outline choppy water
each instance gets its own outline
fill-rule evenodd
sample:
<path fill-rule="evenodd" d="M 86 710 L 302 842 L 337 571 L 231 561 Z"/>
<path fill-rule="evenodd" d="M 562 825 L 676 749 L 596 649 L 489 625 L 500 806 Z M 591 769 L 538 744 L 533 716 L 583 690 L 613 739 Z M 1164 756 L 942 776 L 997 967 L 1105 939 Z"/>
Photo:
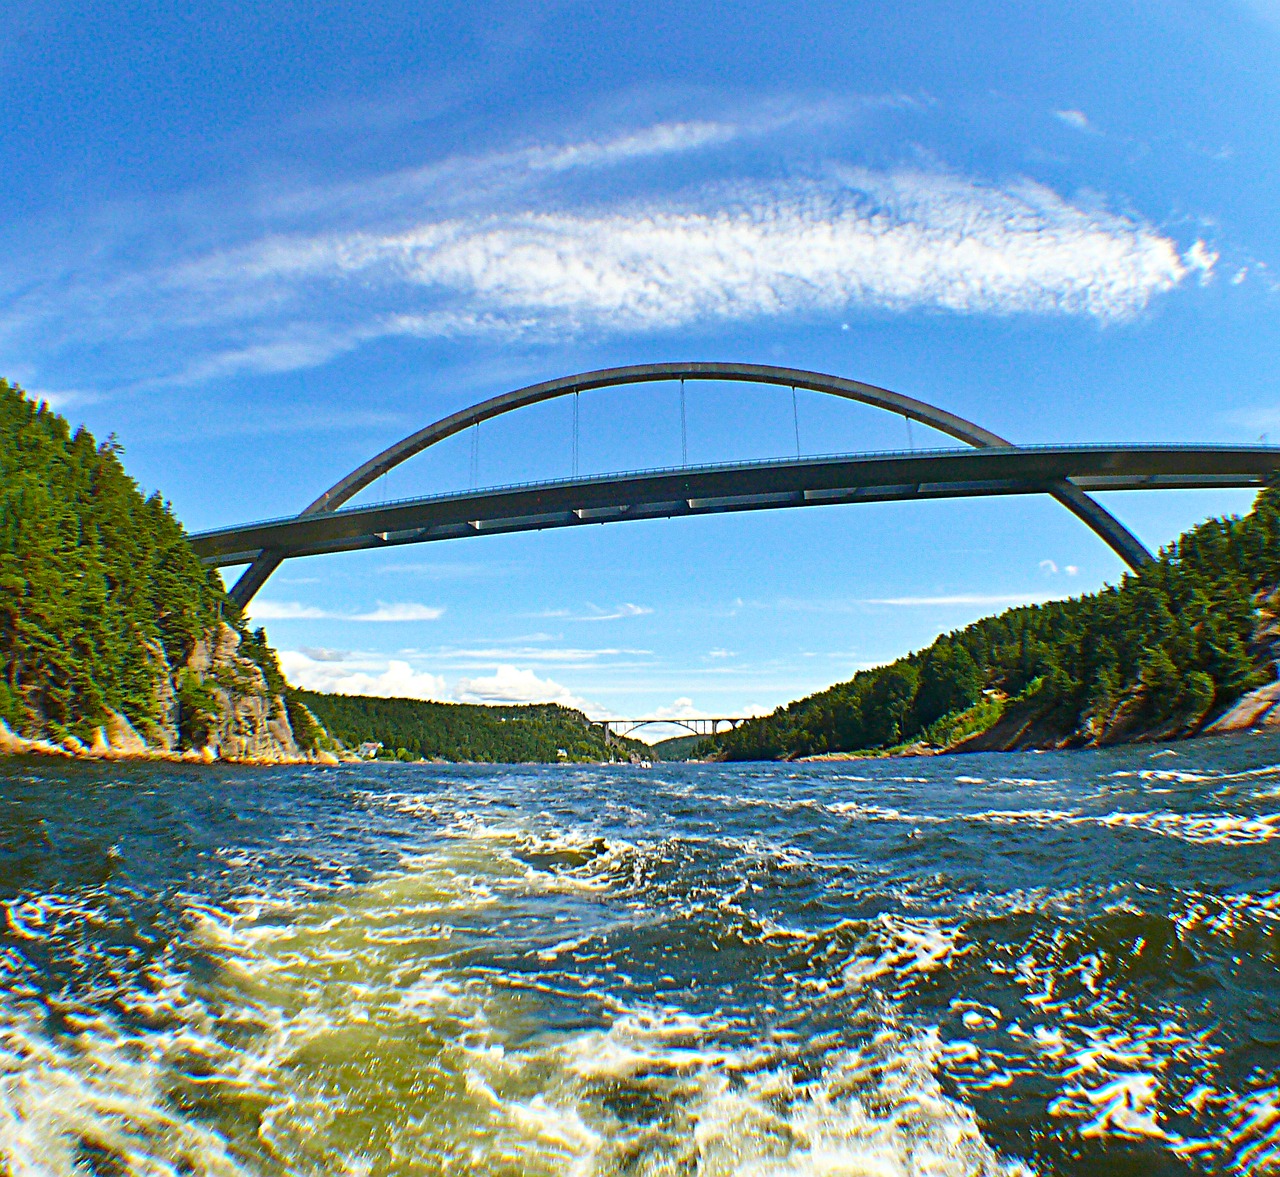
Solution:
<path fill-rule="evenodd" d="M 280 770 L 0 761 L 0 1174 L 214 1174 L 1126 1174 L 1280 1171 L 1280 738 L 1258 737 L 1149 749 L 822 765 L 513 768 L 361 767 Z"/>

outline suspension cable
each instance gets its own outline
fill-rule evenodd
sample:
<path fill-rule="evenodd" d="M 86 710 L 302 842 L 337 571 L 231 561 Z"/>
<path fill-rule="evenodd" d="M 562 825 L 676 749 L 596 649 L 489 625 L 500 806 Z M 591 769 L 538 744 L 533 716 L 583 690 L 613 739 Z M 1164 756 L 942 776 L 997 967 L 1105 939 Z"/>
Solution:
<path fill-rule="evenodd" d="M 685 381 L 681 377 L 680 386 L 680 408 L 681 430 L 681 445 L 682 465 L 687 465 L 687 423 L 685 389 Z"/>
<path fill-rule="evenodd" d="M 579 393 L 575 389 L 573 403 L 573 433 L 572 456 L 572 473 L 574 478 L 578 478 L 579 470 Z"/>
<path fill-rule="evenodd" d="M 478 481 L 479 465 L 479 430 L 480 424 L 478 420 L 473 427 L 471 439 L 470 470 L 470 489 L 474 490 Z"/>
<path fill-rule="evenodd" d="M 796 388 L 793 385 L 791 389 L 793 405 L 793 420 L 795 435 L 796 456 L 799 460 L 801 453 L 800 436 L 798 422 L 798 413 Z"/>

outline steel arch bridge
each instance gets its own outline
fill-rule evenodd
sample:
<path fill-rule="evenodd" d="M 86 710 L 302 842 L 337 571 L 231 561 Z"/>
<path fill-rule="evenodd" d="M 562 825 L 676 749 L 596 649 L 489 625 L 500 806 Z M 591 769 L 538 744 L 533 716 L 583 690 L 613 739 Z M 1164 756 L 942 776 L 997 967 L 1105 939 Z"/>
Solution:
<path fill-rule="evenodd" d="M 805 370 L 750 364 L 698 362 L 639 365 L 599 370 L 540 383 L 488 399 L 436 421 L 387 448 L 337 482 L 294 517 L 208 531 L 190 537 L 206 566 L 249 564 L 229 594 L 243 608 L 285 559 L 327 552 L 586 523 L 844 502 L 1030 493 L 1048 493 L 1075 514 L 1136 571 L 1152 557 L 1139 540 L 1086 492 L 1094 490 L 1206 486 L 1262 486 L 1280 472 L 1280 447 L 1107 446 L 1021 447 L 942 408 L 863 382 Z M 534 404 L 595 389 L 671 381 L 729 381 L 803 389 L 855 401 L 920 422 L 964 443 L 972 449 L 832 456 L 643 471 L 495 488 L 344 509 L 350 499 L 409 458 L 472 426 Z"/>
<path fill-rule="evenodd" d="M 705 717 L 701 718 L 651 718 L 625 719 L 617 718 L 594 721 L 595 725 L 603 728 L 606 737 L 625 737 L 646 726 L 661 725 L 682 727 L 692 735 L 705 737 L 730 731 L 748 721 L 748 717 Z"/>

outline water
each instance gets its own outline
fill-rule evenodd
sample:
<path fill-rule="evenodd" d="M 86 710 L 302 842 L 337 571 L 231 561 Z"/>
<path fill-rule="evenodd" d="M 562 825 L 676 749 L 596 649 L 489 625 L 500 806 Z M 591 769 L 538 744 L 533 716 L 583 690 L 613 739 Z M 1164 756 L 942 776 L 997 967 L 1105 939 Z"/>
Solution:
<path fill-rule="evenodd" d="M 6 1174 L 747 1174 L 758 1175 L 1280 1173 L 1280 737 L 1261 736 L 1152 748 L 812 765 L 503 768 L 412 766 L 254 769 L 0 761 L 0 1173 Z"/>

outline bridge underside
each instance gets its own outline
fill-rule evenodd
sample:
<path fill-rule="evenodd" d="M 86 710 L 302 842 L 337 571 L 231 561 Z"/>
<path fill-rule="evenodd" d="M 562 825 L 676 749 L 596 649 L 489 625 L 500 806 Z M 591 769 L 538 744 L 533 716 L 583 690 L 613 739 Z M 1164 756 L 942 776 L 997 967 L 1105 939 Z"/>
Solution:
<path fill-rule="evenodd" d="M 1064 482 L 1079 493 L 1116 490 L 1262 487 L 1280 474 L 1280 446 L 1013 446 L 996 448 L 840 456 L 650 471 L 504 487 L 323 512 L 200 533 L 190 539 L 206 566 L 248 564 L 267 551 L 285 558 L 450 539 L 600 523 L 818 505 L 1045 493 L 1060 498 Z"/>

